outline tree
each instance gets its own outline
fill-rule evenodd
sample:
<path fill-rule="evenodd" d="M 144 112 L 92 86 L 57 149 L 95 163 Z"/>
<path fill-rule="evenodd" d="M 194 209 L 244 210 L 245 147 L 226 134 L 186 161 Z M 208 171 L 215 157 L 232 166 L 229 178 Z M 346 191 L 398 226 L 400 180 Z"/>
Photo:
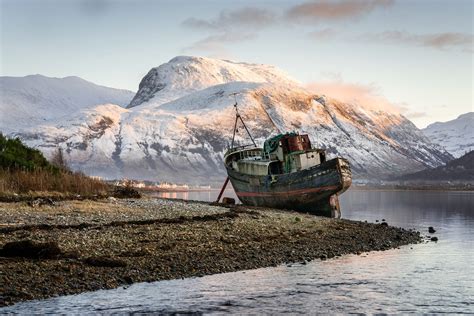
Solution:
<path fill-rule="evenodd" d="M 65 159 L 64 156 L 62 148 L 58 147 L 54 153 L 53 154 L 51 159 L 51 163 L 55 166 L 62 170 L 69 170 L 69 168 Z"/>

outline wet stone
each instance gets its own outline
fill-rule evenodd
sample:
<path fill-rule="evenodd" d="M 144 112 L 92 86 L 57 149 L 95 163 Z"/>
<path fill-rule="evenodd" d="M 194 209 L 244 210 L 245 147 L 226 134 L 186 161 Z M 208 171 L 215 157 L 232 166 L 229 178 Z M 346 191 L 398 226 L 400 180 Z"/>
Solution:
<path fill-rule="evenodd" d="M 13 257 L 36 258 L 56 258 L 62 254 L 61 250 L 56 242 L 43 242 L 45 243 L 30 241 L 32 240 L 20 240 L 6 243 L 0 251 L 0 256 L 7 257 Z"/>

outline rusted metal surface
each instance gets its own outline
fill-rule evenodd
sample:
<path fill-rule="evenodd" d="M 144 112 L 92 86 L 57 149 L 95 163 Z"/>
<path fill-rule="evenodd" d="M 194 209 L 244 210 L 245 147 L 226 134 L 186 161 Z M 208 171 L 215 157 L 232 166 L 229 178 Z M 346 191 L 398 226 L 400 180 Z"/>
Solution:
<path fill-rule="evenodd" d="M 295 137 L 286 137 L 282 138 L 283 148 L 287 148 L 286 151 L 288 152 L 301 151 L 310 150 L 311 148 L 311 144 L 308 135 L 299 135 Z"/>
<path fill-rule="evenodd" d="M 261 176 L 244 174 L 234 170 L 226 163 L 227 172 L 238 197 L 244 204 L 256 206 L 265 206 L 275 208 L 289 209 L 304 212 L 331 217 L 340 217 L 340 209 L 336 213 L 334 208 L 338 208 L 338 202 L 330 203 L 331 196 L 336 196 L 333 200 L 337 198 L 337 194 L 343 192 L 350 186 L 351 180 L 351 173 L 349 165 L 345 159 L 340 158 L 336 158 L 313 167 L 295 172 L 276 175 L 271 175 Z"/>
<path fill-rule="evenodd" d="M 227 177 L 224 183 L 218 196 L 216 201 L 215 201 L 217 204 L 220 200 L 227 185 L 229 181 L 229 177 Z"/>

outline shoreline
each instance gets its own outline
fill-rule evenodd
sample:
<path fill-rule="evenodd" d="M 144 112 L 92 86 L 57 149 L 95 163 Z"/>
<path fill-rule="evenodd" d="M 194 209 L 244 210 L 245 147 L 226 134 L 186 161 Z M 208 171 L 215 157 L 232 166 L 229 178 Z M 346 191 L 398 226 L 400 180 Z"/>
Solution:
<path fill-rule="evenodd" d="M 34 193 L 18 194 L 0 194 L 0 203 L 8 203 L 29 202 L 38 199 L 50 199 L 56 201 L 71 201 L 75 200 L 79 201 L 92 200 L 98 201 L 113 197 L 113 194 L 109 194 L 89 195 L 83 196 L 75 194 L 67 194 L 56 192 L 42 192 Z M 444 187 L 445 188 L 427 187 L 413 187 L 399 188 L 380 186 L 369 186 L 355 185 L 353 184 L 348 191 L 366 191 L 401 192 L 407 191 L 420 192 L 466 192 L 470 193 L 474 192 L 474 188 Z M 148 190 L 140 188 L 134 188 L 146 198 L 183 200 L 179 198 L 158 197 L 153 195 L 155 193 L 184 193 L 207 192 L 217 192 L 221 189 L 213 188 L 206 190 L 166 190 L 160 191 L 152 190 Z M 198 202 L 200 201 L 186 200 L 192 202 Z"/>
<path fill-rule="evenodd" d="M 202 202 L 143 198 L 144 199 L 63 201 L 52 205 L 33 207 L 24 202 L 10 203 L 0 203 L 0 287 L 0 306 L 6 306 L 22 301 L 113 288 L 134 283 L 174 279 L 274 266 L 281 264 L 323 260 L 347 254 L 359 254 L 364 252 L 386 250 L 422 241 L 419 232 L 389 226 L 384 222 L 377 224 L 339 219 L 331 219 L 293 212 L 237 205 L 227 206 Z M 10 255 L 16 251 L 21 257 Z M 14 248 L 6 250 L 7 243 Z"/>

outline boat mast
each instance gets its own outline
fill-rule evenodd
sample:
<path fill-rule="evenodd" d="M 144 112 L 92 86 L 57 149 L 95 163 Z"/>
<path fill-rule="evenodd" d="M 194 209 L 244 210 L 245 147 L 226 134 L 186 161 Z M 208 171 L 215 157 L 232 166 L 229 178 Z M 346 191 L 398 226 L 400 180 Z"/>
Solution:
<path fill-rule="evenodd" d="M 231 144 L 231 148 L 235 147 L 234 146 L 235 136 L 237 129 L 237 125 L 239 118 L 247 133 L 252 141 L 255 147 L 256 145 L 256 144 L 246 125 L 241 116 L 238 110 L 238 103 L 236 99 L 236 94 L 238 93 L 233 93 L 235 100 L 234 109 L 235 107 L 236 115 L 234 125 L 233 135 Z"/>
<path fill-rule="evenodd" d="M 232 138 L 231 149 L 234 148 L 235 134 L 236 136 L 237 127 L 237 125 L 239 118 L 246 131 L 255 147 L 257 147 L 255 142 L 240 114 L 238 110 L 238 103 L 236 99 L 236 94 L 238 93 L 233 93 L 235 100 L 234 109 L 235 107 L 236 115 L 234 125 L 233 136 Z M 215 203 L 219 203 L 220 200 L 222 196 L 229 181 L 229 177 L 227 177 L 224 183 L 216 200 Z"/>

